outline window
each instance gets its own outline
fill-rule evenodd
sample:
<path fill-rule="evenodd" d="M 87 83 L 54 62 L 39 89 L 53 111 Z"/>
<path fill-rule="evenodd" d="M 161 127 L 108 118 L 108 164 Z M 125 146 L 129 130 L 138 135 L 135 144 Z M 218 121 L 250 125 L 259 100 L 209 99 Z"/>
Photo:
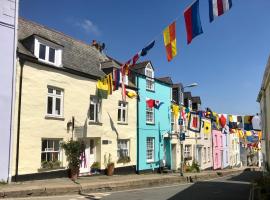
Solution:
<path fill-rule="evenodd" d="M 39 59 L 40 59 L 47 62 L 54 63 L 55 63 L 55 52 L 56 50 L 50 47 L 40 43 L 39 46 Z"/>
<path fill-rule="evenodd" d="M 180 104 L 183 105 L 184 105 L 184 96 L 182 91 L 180 89 Z"/>
<path fill-rule="evenodd" d="M 41 157 L 41 162 L 48 161 L 60 161 L 60 139 L 42 139 Z"/>
<path fill-rule="evenodd" d="M 154 162 L 154 138 L 150 137 L 147 137 L 146 145 L 147 149 L 146 156 L 147 154 L 147 162 Z"/>
<path fill-rule="evenodd" d="M 209 146 L 208 148 L 208 162 L 210 162 L 211 155 L 210 148 Z"/>
<path fill-rule="evenodd" d="M 100 117 L 101 119 L 100 115 L 101 102 L 97 97 L 98 96 L 90 96 L 90 103 L 89 116 L 89 120 L 92 122 L 100 122 Z"/>
<path fill-rule="evenodd" d="M 124 84 L 127 85 L 128 85 L 128 75 L 125 75 L 124 78 Z M 119 82 L 120 83 L 122 83 L 122 73 L 120 73 Z"/>
<path fill-rule="evenodd" d="M 174 114 L 171 110 L 171 131 L 174 131 L 174 127 L 175 123 L 174 118 Z"/>
<path fill-rule="evenodd" d="M 52 87 L 48 87 L 47 100 L 47 114 L 48 116 L 61 117 L 63 116 L 63 90 L 56 88 Z"/>
<path fill-rule="evenodd" d="M 51 46 L 56 46 L 45 40 L 44 39 L 36 38 L 35 41 L 35 49 L 34 53 L 35 55 L 40 61 L 55 65 L 56 66 L 61 66 L 62 64 L 62 51 L 61 47 L 57 48 L 58 47 L 53 47 Z M 49 44 L 51 45 L 48 45 Z"/>
<path fill-rule="evenodd" d="M 206 147 L 204 147 L 203 152 L 203 159 L 205 164 L 207 161 L 207 157 L 206 159 L 207 156 Z"/>
<path fill-rule="evenodd" d="M 191 145 L 185 145 L 184 154 L 184 158 L 191 158 Z"/>
<path fill-rule="evenodd" d="M 155 123 L 154 116 L 154 107 L 150 108 L 147 106 L 146 107 L 146 123 L 154 124 Z"/>
<path fill-rule="evenodd" d="M 128 120 L 128 104 L 127 102 L 119 101 L 118 104 L 118 122 L 122 123 L 126 123 L 128 122 L 127 118 Z"/>
<path fill-rule="evenodd" d="M 129 155 L 129 140 L 125 140 L 121 139 L 117 141 L 117 154 L 118 158 L 122 158 L 130 156 Z"/>
<path fill-rule="evenodd" d="M 154 74 L 153 69 L 149 66 L 148 65 L 145 69 L 146 81 L 146 89 L 149 90 L 153 91 L 154 89 Z"/>

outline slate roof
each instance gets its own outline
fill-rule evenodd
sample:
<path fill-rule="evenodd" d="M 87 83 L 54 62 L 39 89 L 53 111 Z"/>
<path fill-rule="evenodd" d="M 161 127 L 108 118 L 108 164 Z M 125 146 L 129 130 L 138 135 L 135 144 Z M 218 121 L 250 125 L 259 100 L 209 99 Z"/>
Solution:
<path fill-rule="evenodd" d="M 191 99 L 192 97 L 191 92 L 184 92 L 184 99 Z"/>
<path fill-rule="evenodd" d="M 44 26 L 27 20 L 19 17 L 18 26 L 18 52 L 25 55 L 35 58 L 34 54 L 23 44 L 23 40 L 34 35 L 44 38 L 50 41 L 63 47 L 63 55 L 62 60 L 63 64 L 63 68 L 65 68 L 81 72 L 98 77 L 102 77 L 106 74 L 100 69 L 100 64 L 105 61 L 108 61 L 109 59 L 107 56 L 100 52 L 94 47 L 90 45 L 80 41 L 72 38 L 68 36 L 63 33 L 56 31 Z"/>
<path fill-rule="evenodd" d="M 156 78 L 159 80 L 168 84 L 173 85 L 172 79 L 169 77 L 159 77 L 161 78 Z"/>

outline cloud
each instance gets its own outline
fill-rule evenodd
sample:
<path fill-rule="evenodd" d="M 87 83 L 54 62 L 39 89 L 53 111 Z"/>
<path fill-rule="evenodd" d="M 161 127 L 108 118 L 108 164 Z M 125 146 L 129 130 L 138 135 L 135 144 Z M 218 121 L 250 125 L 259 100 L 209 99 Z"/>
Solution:
<path fill-rule="evenodd" d="M 81 22 L 76 22 L 76 24 L 75 25 L 79 27 L 85 31 L 87 33 L 91 33 L 98 36 L 98 35 L 102 34 L 101 33 L 97 25 L 94 24 L 91 20 L 87 19 L 86 19 Z"/>

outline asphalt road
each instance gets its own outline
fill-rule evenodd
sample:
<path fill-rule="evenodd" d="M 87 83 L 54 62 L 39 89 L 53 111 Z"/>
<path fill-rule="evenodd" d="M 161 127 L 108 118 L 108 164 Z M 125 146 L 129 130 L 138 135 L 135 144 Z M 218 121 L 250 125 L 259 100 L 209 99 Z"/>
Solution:
<path fill-rule="evenodd" d="M 198 182 L 191 184 L 181 184 L 170 186 L 166 186 L 150 188 L 137 189 L 104 193 L 95 193 L 79 195 L 60 196 L 44 197 L 20 198 L 16 200 L 34 200 L 32 199 L 41 200 L 93 200 L 97 199 L 108 200 L 145 200 L 143 199 L 152 200 L 217 200 L 248 200 L 249 196 L 250 188 L 250 182 L 262 175 L 260 172 L 250 172 L 248 171 L 241 174 L 235 176 L 231 176 L 214 179 L 208 181 L 204 181 Z"/>

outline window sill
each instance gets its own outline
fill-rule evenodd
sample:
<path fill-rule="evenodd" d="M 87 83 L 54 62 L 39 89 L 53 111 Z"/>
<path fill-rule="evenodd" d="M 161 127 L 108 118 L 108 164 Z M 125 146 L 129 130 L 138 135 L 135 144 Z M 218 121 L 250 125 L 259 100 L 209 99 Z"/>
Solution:
<path fill-rule="evenodd" d="M 156 162 L 153 160 L 149 160 L 145 162 L 148 164 L 151 164 Z"/>
<path fill-rule="evenodd" d="M 59 120 L 63 121 L 66 119 L 64 117 L 60 116 L 46 115 L 45 118 L 46 119 Z"/>
<path fill-rule="evenodd" d="M 126 122 L 117 122 L 118 125 L 128 125 L 128 123 Z"/>
<path fill-rule="evenodd" d="M 95 125 L 102 126 L 103 124 L 104 123 L 98 122 L 89 121 L 88 125 Z"/>
<path fill-rule="evenodd" d="M 151 92 L 155 93 L 153 92 L 155 92 L 154 88 L 153 90 L 149 89 L 146 88 L 146 91 Z"/>
<path fill-rule="evenodd" d="M 146 122 L 146 125 L 153 125 L 154 127 L 155 123 L 147 122 Z"/>
<path fill-rule="evenodd" d="M 56 171 L 65 169 L 65 167 L 58 167 L 56 168 L 42 168 L 38 169 L 38 172 L 43 172 L 52 171 Z"/>

